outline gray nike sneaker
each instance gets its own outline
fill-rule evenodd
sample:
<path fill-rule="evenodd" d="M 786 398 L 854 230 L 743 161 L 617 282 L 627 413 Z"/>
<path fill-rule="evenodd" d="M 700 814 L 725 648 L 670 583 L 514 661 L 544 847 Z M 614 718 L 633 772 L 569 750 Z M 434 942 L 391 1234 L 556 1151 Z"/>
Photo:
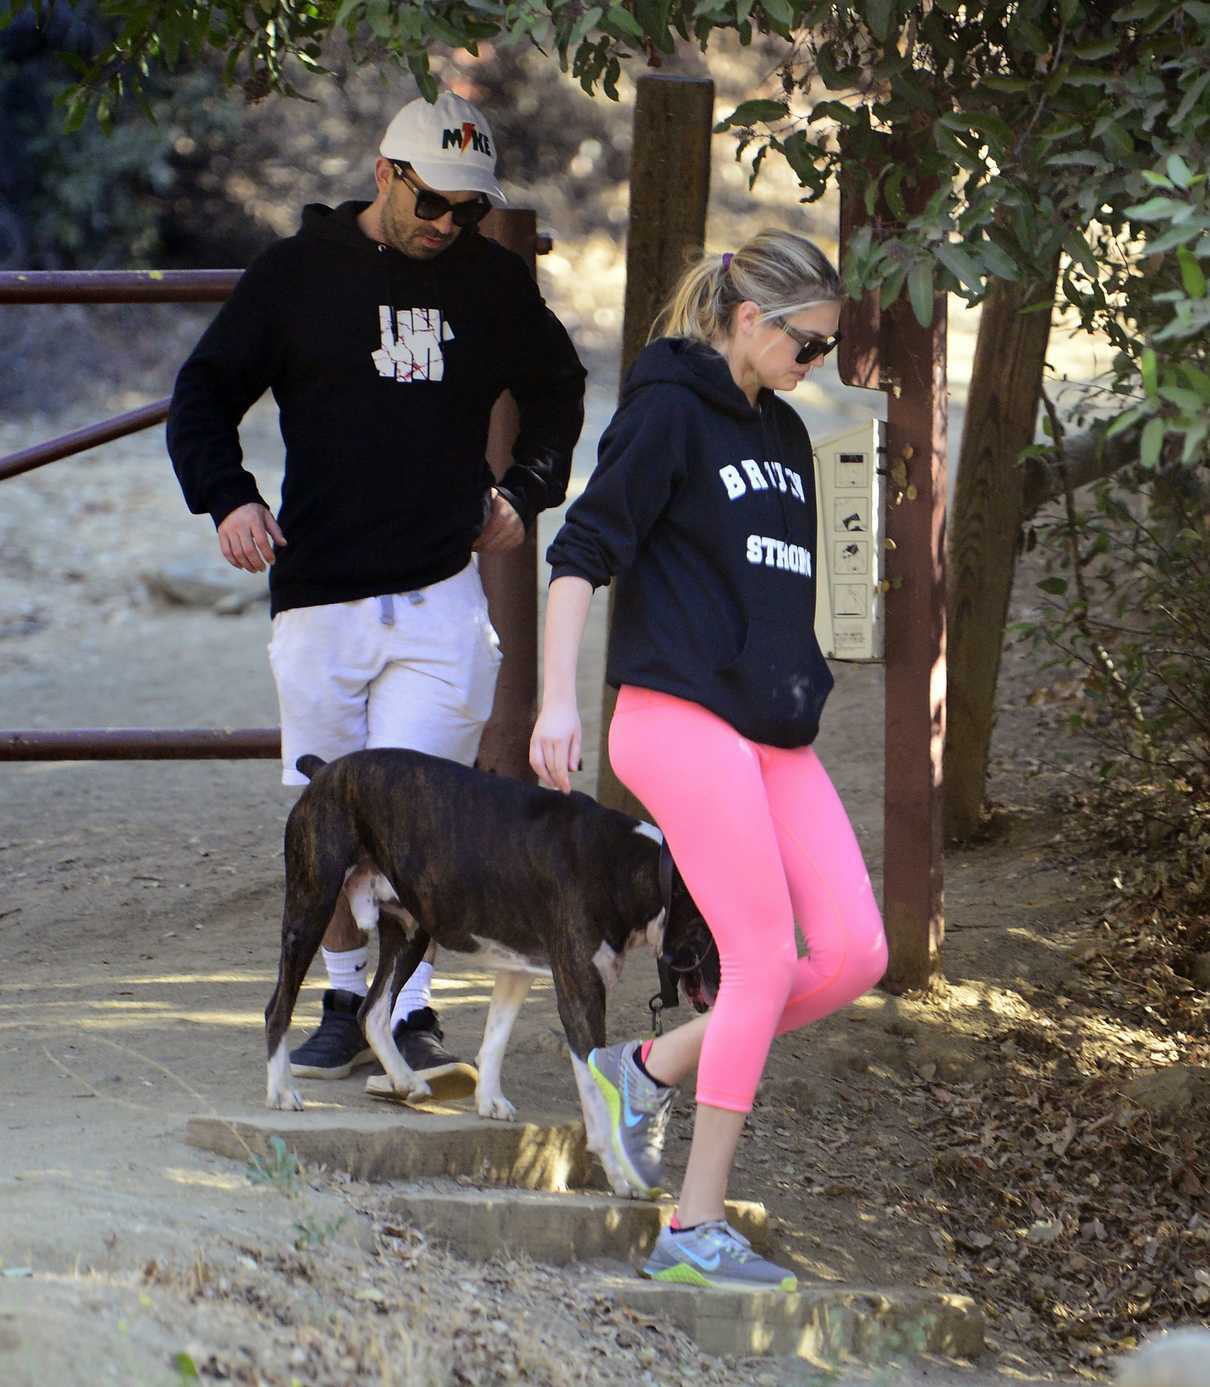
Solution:
<path fill-rule="evenodd" d="M 626 1178 L 635 1192 L 650 1198 L 663 1191 L 662 1155 L 668 1118 L 677 1092 L 675 1087 L 658 1085 L 637 1066 L 634 1059 L 637 1043 L 633 1040 L 616 1045 L 591 1050 L 587 1058 L 588 1069 L 608 1109 L 611 1145 Z"/>
<path fill-rule="evenodd" d="M 753 1252 L 748 1241 L 723 1220 L 704 1223 L 684 1232 L 675 1233 L 667 1227 L 662 1230 L 640 1275 L 655 1280 L 717 1289 L 794 1292 L 797 1287 L 796 1275 Z"/>

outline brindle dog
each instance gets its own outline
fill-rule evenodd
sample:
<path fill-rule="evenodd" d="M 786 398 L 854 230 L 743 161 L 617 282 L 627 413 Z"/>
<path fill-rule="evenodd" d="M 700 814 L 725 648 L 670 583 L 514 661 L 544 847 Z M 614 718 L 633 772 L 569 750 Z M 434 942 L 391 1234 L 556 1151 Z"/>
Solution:
<path fill-rule="evenodd" d="M 482 1116 L 509 1120 L 516 1112 L 499 1087 L 502 1062 L 511 1028 L 534 975 L 553 977 L 560 1018 L 569 1044 L 588 1136 L 616 1190 L 627 1188 L 612 1159 L 597 1091 L 584 1064 L 590 1049 L 606 1044 L 605 994 L 619 976 L 626 952 L 644 941 L 685 975 L 687 994 L 699 1007 L 712 996 L 718 975 L 713 940 L 677 873 L 661 888 L 659 831 L 576 792 L 566 795 L 410 750 L 374 749 L 349 754 L 328 764 L 313 756 L 300 757 L 297 768 L 311 779 L 289 815 L 285 833 L 286 885 L 278 982 L 266 1010 L 269 1107 L 301 1110 L 304 1102 L 291 1080 L 286 1034 L 300 988 L 342 890 L 361 929 L 379 928 L 379 962 L 358 1019 L 397 1096 L 416 1099 L 430 1089 L 406 1064 L 393 1041 L 390 1020 L 394 999 L 433 941 L 464 965 L 497 970 L 478 1062 L 477 1109 Z"/>

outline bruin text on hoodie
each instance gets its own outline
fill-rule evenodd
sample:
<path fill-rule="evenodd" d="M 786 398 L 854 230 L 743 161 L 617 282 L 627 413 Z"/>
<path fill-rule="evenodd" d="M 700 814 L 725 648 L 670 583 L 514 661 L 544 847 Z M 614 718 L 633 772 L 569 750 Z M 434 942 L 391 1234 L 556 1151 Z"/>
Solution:
<path fill-rule="evenodd" d="M 705 344 L 674 338 L 653 342 L 641 353 L 625 383 L 620 408 L 601 440 L 597 469 L 548 552 L 553 578 L 576 574 L 597 586 L 617 579 L 607 670 L 609 683 L 654 689 L 699 703 L 754 741 L 790 748 L 812 742 L 833 679 L 814 636 L 816 497 L 810 440 L 798 414 L 770 391 L 762 391 L 754 407 L 736 384 L 723 357 Z"/>
<path fill-rule="evenodd" d="M 791 495 L 805 505 L 805 492 L 801 476 L 792 469 L 774 460 L 765 460 L 764 468 L 768 476 L 767 482 L 754 458 L 740 460 L 738 467 L 728 464 L 718 470 L 730 501 L 736 501 L 749 494 L 749 487 L 759 492 L 771 485 Z M 788 543 L 776 537 L 748 534 L 746 545 L 747 562 L 782 569 L 812 577 L 812 552 L 805 546 Z M 740 469 L 748 478 L 746 483 Z"/>

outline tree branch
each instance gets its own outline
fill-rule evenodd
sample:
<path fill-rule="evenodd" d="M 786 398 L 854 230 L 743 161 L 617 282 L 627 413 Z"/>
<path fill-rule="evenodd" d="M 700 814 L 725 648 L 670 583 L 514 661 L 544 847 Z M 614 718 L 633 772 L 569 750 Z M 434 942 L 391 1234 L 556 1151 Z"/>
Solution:
<path fill-rule="evenodd" d="M 1073 490 L 1111 475 L 1138 459 L 1138 430 L 1131 428 L 1107 440 L 1101 428 L 1064 440 L 1062 471 L 1043 459 L 1032 457 L 1025 460 L 1022 502 L 1022 523 L 1028 522 L 1044 504 L 1064 496 L 1068 487 Z"/>

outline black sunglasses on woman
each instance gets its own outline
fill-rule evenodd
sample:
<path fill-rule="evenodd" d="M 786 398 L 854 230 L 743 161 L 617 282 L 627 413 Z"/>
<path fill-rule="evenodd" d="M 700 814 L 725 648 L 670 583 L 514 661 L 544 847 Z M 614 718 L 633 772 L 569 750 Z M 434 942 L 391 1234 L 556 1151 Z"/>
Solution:
<path fill-rule="evenodd" d="M 796 364 L 805 365 L 822 358 L 831 352 L 842 339 L 842 335 L 838 333 L 828 338 L 824 338 L 803 333 L 792 327 L 782 318 L 772 318 L 773 323 L 783 331 L 798 345 L 799 349 L 795 357 Z"/>

